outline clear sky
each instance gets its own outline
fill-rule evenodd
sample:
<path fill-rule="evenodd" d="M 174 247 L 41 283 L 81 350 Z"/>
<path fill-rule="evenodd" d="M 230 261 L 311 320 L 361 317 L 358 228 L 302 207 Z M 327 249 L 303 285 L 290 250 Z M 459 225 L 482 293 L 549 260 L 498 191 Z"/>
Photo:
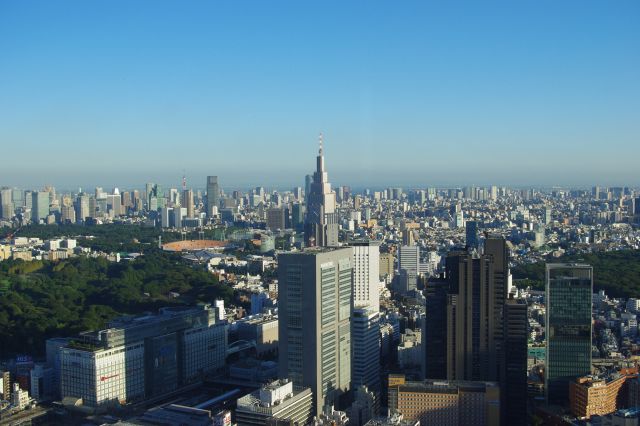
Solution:
<path fill-rule="evenodd" d="M 218 174 L 223 187 L 303 185 L 304 175 L 314 169 L 318 132 L 325 132 L 327 166 L 331 183 L 358 186 L 402 185 L 407 186 L 482 184 L 545 185 L 640 184 L 640 1 L 395 1 L 116 1 L 54 1 L 0 0 L 0 184 L 37 187 L 49 183 L 62 187 L 95 185 L 129 187 L 151 181 L 178 186 L 184 169 L 192 185 L 203 186 L 206 174 Z"/>

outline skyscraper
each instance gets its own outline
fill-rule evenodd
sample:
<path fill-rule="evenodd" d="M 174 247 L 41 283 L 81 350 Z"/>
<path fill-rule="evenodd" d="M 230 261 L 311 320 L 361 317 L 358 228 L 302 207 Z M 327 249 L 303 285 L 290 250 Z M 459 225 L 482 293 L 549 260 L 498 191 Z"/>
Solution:
<path fill-rule="evenodd" d="M 380 353 L 379 290 L 380 285 L 379 274 L 379 243 L 371 241 L 357 241 L 351 243 L 352 252 L 353 284 L 353 304 L 354 308 L 351 320 L 352 358 L 352 388 L 356 389 L 360 386 L 366 386 L 374 395 L 376 412 L 380 395 Z"/>
<path fill-rule="evenodd" d="M 426 374 L 441 374 L 443 351 L 431 346 L 444 344 L 446 348 L 446 375 L 448 380 L 487 380 L 499 382 L 505 398 L 502 405 L 506 413 L 517 411 L 522 403 L 523 390 L 520 386 L 526 376 L 526 347 L 526 305 L 507 300 L 508 266 L 508 250 L 504 238 L 486 238 L 483 252 L 482 256 L 476 252 L 453 252 L 447 257 L 446 266 L 447 284 L 442 284 L 429 290 L 429 283 L 427 287 L 427 303 L 432 313 L 428 314 L 433 320 L 428 326 L 440 329 L 425 330 L 426 360 Z M 432 305 L 441 303 L 446 291 L 446 321 L 442 321 L 443 315 Z M 443 340 L 443 329 L 447 330 Z M 515 397 L 511 399 L 511 388 Z"/>
<path fill-rule="evenodd" d="M 302 252 L 281 254 L 278 259 L 279 297 L 279 366 L 281 378 L 290 378 L 296 386 L 311 387 L 313 394 L 315 414 L 321 414 L 324 404 L 337 404 L 338 397 L 350 389 L 351 373 L 351 323 L 352 249 L 348 248 L 341 249 L 313 248 Z"/>
<path fill-rule="evenodd" d="M 550 403 L 565 402 L 568 398 L 569 382 L 574 379 L 591 373 L 592 321 L 592 305 L 593 271 L 591 266 L 583 264 L 546 264 L 546 332 L 547 340 L 545 378 L 546 399 Z"/>
<path fill-rule="evenodd" d="M 508 299 L 504 307 L 505 329 L 505 342 L 504 350 L 505 354 L 503 387 L 502 391 L 506 397 L 505 407 L 506 425 L 526 424 L 527 408 L 527 344 L 528 340 L 527 329 L 527 303 L 523 300 Z"/>
<path fill-rule="evenodd" d="M 317 157 L 317 169 L 313 176 L 313 182 L 311 183 L 308 197 L 308 204 L 305 221 L 305 244 L 308 246 L 338 246 L 339 242 L 338 237 L 339 228 L 338 223 L 339 218 L 336 209 L 336 194 L 331 188 L 325 168 L 324 164 L 323 143 L 321 134 L 319 153 Z"/>
<path fill-rule="evenodd" d="M 275 231 L 276 230 L 282 230 L 286 229 L 286 219 L 285 215 L 286 209 L 283 207 L 273 207 L 267 210 L 266 225 L 267 229 Z"/>
<path fill-rule="evenodd" d="M 427 283 L 425 288 L 426 308 L 426 314 L 423 326 L 423 344 L 425 351 L 425 361 L 423 364 L 423 374 L 425 379 L 447 379 L 447 299 L 449 291 L 449 282 L 445 279 L 430 279 Z"/>
<path fill-rule="evenodd" d="M 419 273 L 420 255 L 420 247 L 416 245 L 411 246 L 403 246 L 399 247 L 398 252 L 398 271 L 403 270 L 412 271 L 416 274 Z"/>
<path fill-rule="evenodd" d="M 548 225 L 551 223 L 552 219 L 552 211 L 551 207 L 547 206 L 546 206 L 543 213 L 543 221 L 544 225 Z"/>
<path fill-rule="evenodd" d="M 489 256 L 481 256 L 465 252 L 457 252 L 449 255 L 446 261 L 447 275 L 450 281 L 450 292 L 447 309 L 447 378 L 451 380 L 496 380 L 498 369 L 498 361 L 496 320 L 493 316 L 495 307 L 499 302 L 494 296 L 494 286 L 493 277 L 495 266 Z"/>
<path fill-rule="evenodd" d="M 305 176 L 305 195 L 304 193 L 305 200 L 305 204 L 308 205 L 308 201 L 309 195 L 311 191 L 311 186 L 313 179 L 312 175 L 308 174 L 306 175 Z"/>
<path fill-rule="evenodd" d="M 212 216 L 213 207 L 220 208 L 220 191 L 218 183 L 218 176 L 207 176 L 207 210 L 206 214 L 208 218 L 211 218 Z"/>
<path fill-rule="evenodd" d="M 292 214 L 291 212 L 292 220 L 292 226 L 294 230 L 299 231 L 303 230 L 304 224 L 304 204 L 300 203 L 294 203 L 292 206 Z"/>
<path fill-rule="evenodd" d="M 368 389 L 378 393 L 380 389 L 380 360 L 379 337 L 380 330 L 379 319 L 379 312 L 372 307 L 354 308 L 351 321 L 352 355 L 352 378 L 351 385 L 354 390 L 360 386 L 366 386 Z"/>
<path fill-rule="evenodd" d="M 466 238 L 466 246 L 469 248 L 477 248 L 479 243 L 478 238 L 478 225 L 476 221 L 470 221 L 465 222 Z"/>
<path fill-rule="evenodd" d="M 183 195 L 184 203 L 186 207 L 187 211 L 187 217 L 190 218 L 194 218 L 195 216 L 195 212 L 194 197 L 193 190 L 189 189 L 184 191 L 183 190 Z"/>
<path fill-rule="evenodd" d="M 50 203 L 49 198 L 50 195 L 48 191 L 43 192 L 32 192 L 32 212 L 31 210 L 32 221 L 37 224 L 41 220 L 46 218 L 49 214 L 49 207 Z"/>
<path fill-rule="evenodd" d="M 2 188 L 0 191 L 0 217 L 4 219 L 10 219 L 14 214 L 14 208 L 13 197 L 12 193 L 13 193 L 12 189 L 8 188 Z"/>
<path fill-rule="evenodd" d="M 353 303 L 355 307 L 372 307 L 376 312 L 379 311 L 379 290 L 380 286 L 379 273 L 380 243 L 373 241 L 355 241 L 350 244 L 353 252 Z"/>

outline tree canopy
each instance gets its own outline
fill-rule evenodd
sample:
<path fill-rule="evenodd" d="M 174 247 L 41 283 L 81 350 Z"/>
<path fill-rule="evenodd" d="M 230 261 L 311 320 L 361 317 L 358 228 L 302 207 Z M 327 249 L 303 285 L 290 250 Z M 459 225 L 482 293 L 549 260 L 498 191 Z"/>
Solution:
<path fill-rule="evenodd" d="M 566 256 L 548 261 L 553 263 L 570 262 L 587 263 L 593 267 L 594 283 L 594 291 L 605 290 L 608 296 L 628 298 L 632 297 L 640 298 L 640 250 L 620 250 L 622 251 L 603 252 Z M 531 286 L 536 289 L 543 290 L 545 283 L 545 262 L 515 266 L 512 270 L 513 276 L 519 286 Z"/>
<path fill-rule="evenodd" d="M 76 257 L 58 262 L 41 261 L 25 262 L 20 260 L 0 262 L 0 359 L 18 353 L 42 354 L 44 350 L 44 340 L 51 337 L 72 336 L 81 331 L 97 329 L 104 326 L 107 321 L 121 314 L 139 314 L 146 311 L 156 311 L 159 307 L 180 304 L 211 303 L 216 297 L 231 302 L 233 294 L 232 289 L 219 283 L 215 277 L 202 269 L 197 269 L 185 264 L 178 255 L 166 253 L 156 250 L 139 257 L 135 260 L 112 263 L 103 258 Z M 180 293 L 180 298 L 169 297 L 170 292 Z"/>

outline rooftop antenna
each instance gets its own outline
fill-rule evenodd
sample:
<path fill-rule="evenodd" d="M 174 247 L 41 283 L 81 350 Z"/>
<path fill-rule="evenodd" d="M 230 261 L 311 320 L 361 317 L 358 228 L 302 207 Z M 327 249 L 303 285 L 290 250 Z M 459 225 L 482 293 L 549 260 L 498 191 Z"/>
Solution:
<path fill-rule="evenodd" d="M 185 171 L 183 168 L 182 188 L 184 193 L 184 190 L 185 192 L 187 188 L 186 183 L 186 178 Z"/>
<path fill-rule="evenodd" d="M 320 132 L 319 137 L 319 155 L 323 155 L 323 134 L 324 133 Z"/>

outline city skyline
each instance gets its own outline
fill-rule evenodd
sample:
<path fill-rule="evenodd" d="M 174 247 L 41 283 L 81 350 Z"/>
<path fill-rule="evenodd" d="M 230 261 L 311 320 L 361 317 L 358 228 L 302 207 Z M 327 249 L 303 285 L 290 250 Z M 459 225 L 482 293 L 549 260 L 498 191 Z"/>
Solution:
<path fill-rule="evenodd" d="M 379 185 L 459 185 L 463 183 L 513 185 L 638 185 L 634 161 L 640 153 L 635 137 L 640 131 L 634 112 L 639 109 L 640 85 L 633 72 L 640 64 L 637 50 L 640 31 L 634 19 L 640 6 L 630 1 L 604 5 L 580 2 L 536 2 L 513 7 L 466 3 L 463 9 L 409 2 L 402 8 L 354 3 L 335 9 L 280 2 L 281 8 L 254 3 L 245 6 L 198 3 L 183 8 L 167 3 L 111 3 L 107 6 L 70 1 L 62 5 L 3 3 L 0 18 L 0 43 L 8 66 L 0 68 L 0 114 L 6 122 L 0 128 L 4 157 L 16 159 L 28 153 L 28 164 L 14 160 L 0 169 L 0 181 L 9 185 L 39 185 L 75 186 L 76 181 L 127 186 L 151 177 L 160 182 L 178 181 L 185 168 L 195 182 L 215 173 L 233 186 L 264 185 L 289 186 L 301 181 L 314 167 L 306 162 L 320 130 L 326 133 L 327 157 L 335 184 L 356 186 Z"/>
<path fill-rule="evenodd" d="M 251 0 L 243 2 L 144 0 L 81 1 L 0 1 L 0 230 L 0 424 L 120 424 L 360 426 L 599 424 L 640 426 L 640 122 L 640 2 L 567 0 L 424 2 Z"/>

